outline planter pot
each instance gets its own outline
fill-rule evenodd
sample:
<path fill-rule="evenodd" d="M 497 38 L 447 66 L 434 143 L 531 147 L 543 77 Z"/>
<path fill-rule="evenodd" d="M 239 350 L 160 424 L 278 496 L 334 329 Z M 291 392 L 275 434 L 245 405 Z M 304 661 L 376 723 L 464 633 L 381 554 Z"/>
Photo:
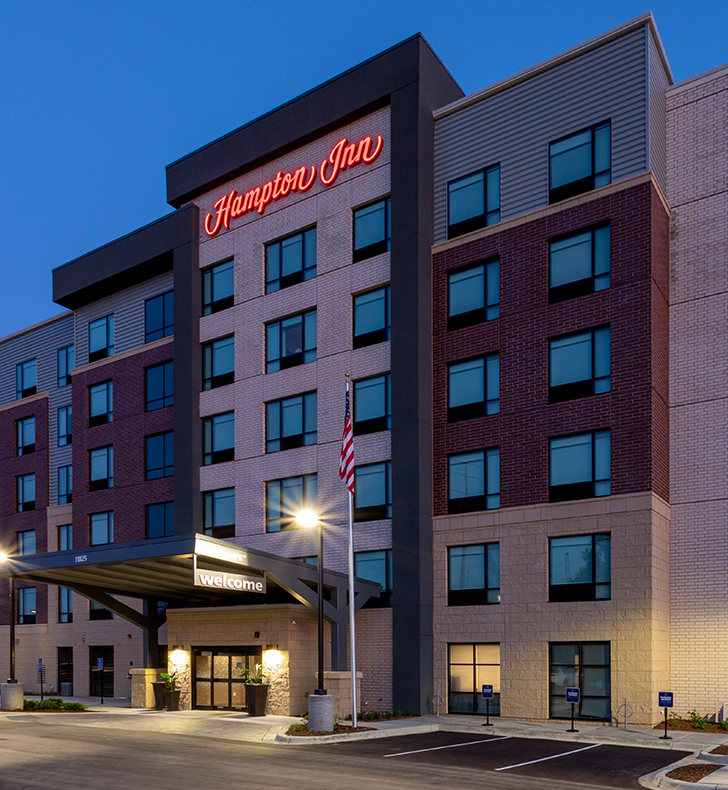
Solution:
<path fill-rule="evenodd" d="M 179 690 L 169 691 L 171 690 L 165 690 L 164 695 L 166 702 L 166 706 L 168 711 L 179 711 L 179 706 L 181 691 Z"/>
<path fill-rule="evenodd" d="M 265 715 L 265 711 L 268 689 L 268 684 L 256 685 L 250 685 L 246 684 L 246 695 L 248 714 L 251 716 L 261 716 Z"/>
<path fill-rule="evenodd" d="M 164 681 L 157 681 L 151 683 L 153 688 L 155 703 L 155 710 L 161 710 L 164 708 L 165 698 L 164 700 L 165 685 L 166 685 Z"/>

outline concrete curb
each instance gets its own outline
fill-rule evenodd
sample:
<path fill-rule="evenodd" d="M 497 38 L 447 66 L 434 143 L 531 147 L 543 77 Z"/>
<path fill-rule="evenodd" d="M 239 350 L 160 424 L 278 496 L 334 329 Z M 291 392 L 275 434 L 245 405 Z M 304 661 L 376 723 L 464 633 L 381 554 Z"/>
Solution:
<path fill-rule="evenodd" d="M 688 790 L 688 788 L 705 788 L 708 790 L 728 790 L 728 785 L 716 783 L 701 783 L 687 782 L 673 779 L 666 776 L 667 773 L 682 765 L 686 765 L 703 762 L 714 763 L 714 760 L 701 760 L 701 754 L 695 753 L 659 770 L 650 774 L 643 776 L 638 779 L 639 784 L 644 787 L 663 790 Z"/>
<path fill-rule="evenodd" d="M 275 737 L 276 743 L 289 744 L 319 744 L 345 741 L 374 739 L 438 731 L 442 729 L 436 725 L 421 725 L 413 727 L 401 727 L 382 729 L 359 733 L 347 733 L 322 736 L 291 736 L 280 734 Z"/>

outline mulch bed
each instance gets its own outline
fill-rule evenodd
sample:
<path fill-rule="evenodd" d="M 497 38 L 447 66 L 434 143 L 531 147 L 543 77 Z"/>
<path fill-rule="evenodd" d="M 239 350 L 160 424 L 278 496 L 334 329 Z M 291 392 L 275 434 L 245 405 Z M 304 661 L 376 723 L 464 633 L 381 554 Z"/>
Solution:
<path fill-rule="evenodd" d="M 307 724 L 299 729 L 294 729 L 299 725 L 291 725 L 285 734 L 292 736 L 318 736 L 364 732 L 373 730 L 376 728 L 358 726 L 356 728 L 350 725 L 346 725 L 340 724 L 336 726 L 333 731 L 310 731 Z"/>
<path fill-rule="evenodd" d="M 710 753 L 720 755 L 728 755 L 728 745 L 720 745 L 713 749 Z"/>
<path fill-rule="evenodd" d="M 720 769 L 722 765 L 691 764 L 680 766 L 665 774 L 669 778 L 681 781 L 696 783 L 701 779 Z"/>
<path fill-rule="evenodd" d="M 728 732 L 725 731 L 720 724 L 709 722 L 706 725 L 705 729 L 699 729 L 689 720 L 668 720 L 668 730 L 692 731 L 696 732 L 717 733 L 724 733 L 728 738 Z M 664 721 L 659 724 L 654 725 L 653 729 L 660 730 L 664 730 Z"/>

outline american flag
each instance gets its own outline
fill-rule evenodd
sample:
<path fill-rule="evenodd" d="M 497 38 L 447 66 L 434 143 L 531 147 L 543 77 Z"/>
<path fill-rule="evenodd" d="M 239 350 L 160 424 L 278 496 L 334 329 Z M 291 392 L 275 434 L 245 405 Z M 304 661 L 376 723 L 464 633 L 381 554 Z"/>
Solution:
<path fill-rule="evenodd" d="M 354 456 L 353 433 L 351 417 L 350 404 L 349 382 L 347 380 L 346 387 L 346 396 L 345 419 L 342 441 L 340 464 L 340 477 L 345 483 L 350 492 L 354 494 Z"/>

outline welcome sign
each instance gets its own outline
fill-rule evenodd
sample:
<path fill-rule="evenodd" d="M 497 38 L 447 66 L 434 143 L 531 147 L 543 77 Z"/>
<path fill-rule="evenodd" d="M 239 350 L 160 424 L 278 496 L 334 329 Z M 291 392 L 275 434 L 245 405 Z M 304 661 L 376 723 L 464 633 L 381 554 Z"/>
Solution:
<path fill-rule="evenodd" d="M 194 570 L 194 586 L 213 588 L 230 591 L 259 593 L 264 594 L 266 590 L 266 577 L 262 577 L 199 569 Z"/>

